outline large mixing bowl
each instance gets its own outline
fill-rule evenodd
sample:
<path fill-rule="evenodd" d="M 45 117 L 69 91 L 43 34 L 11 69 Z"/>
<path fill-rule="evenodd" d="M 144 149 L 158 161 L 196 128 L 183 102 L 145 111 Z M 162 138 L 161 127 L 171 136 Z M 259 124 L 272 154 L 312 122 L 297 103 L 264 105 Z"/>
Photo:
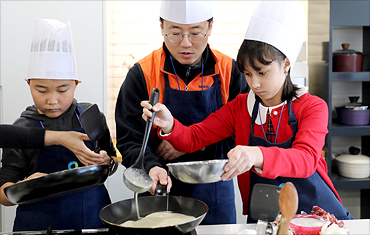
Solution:
<path fill-rule="evenodd" d="M 198 161 L 171 163 L 167 164 L 169 171 L 173 174 L 175 178 L 183 182 L 193 184 L 211 183 L 220 181 L 221 177 L 224 173 L 224 167 L 228 160 L 229 159 L 220 159 L 216 160 Z"/>

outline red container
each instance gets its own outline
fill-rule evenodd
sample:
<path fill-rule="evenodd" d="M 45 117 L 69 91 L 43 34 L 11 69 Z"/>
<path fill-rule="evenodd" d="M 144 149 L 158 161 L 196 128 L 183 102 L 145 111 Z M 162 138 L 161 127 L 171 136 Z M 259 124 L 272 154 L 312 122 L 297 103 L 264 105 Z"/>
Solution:
<path fill-rule="evenodd" d="M 290 229 L 293 233 L 295 235 L 319 235 L 322 228 L 322 227 L 326 221 L 322 218 L 318 216 L 309 214 L 298 214 L 293 217 L 293 218 L 290 223 Z"/>
<path fill-rule="evenodd" d="M 334 52 L 333 53 L 333 72 L 359 72 L 363 71 L 363 62 L 364 54 L 360 52 L 353 50 L 348 49 L 350 44 L 346 43 L 345 42 L 342 46 L 343 50 L 338 50 Z"/>

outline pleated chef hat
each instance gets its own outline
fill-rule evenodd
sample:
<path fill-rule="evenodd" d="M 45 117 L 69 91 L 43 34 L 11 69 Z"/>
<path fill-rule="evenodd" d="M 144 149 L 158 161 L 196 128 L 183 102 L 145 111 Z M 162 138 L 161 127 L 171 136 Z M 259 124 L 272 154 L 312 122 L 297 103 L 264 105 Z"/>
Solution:
<path fill-rule="evenodd" d="M 202 22 L 207 20 L 213 17 L 212 6 L 212 1 L 205 1 L 183 0 L 178 0 L 174 1 L 166 0 L 162 0 L 160 8 L 160 17 L 168 21 L 181 24 L 192 24 Z"/>
<path fill-rule="evenodd" d="M 300 1 L 290 1 L 262 1 L 256 8 L 251 19 L 248 29 L 245 36 L 245 39 L 259 41 L 272 45 L 283 53 L 289 60 L 291 64 L 292 69 L 298 56 L 305 38 L 306 28 L 306 24 L 304 8 Z"/>
<path fill-rule="evenodd" d="M 60 21 L 53 19 L 42 19 L 37 17 L 35 20 L 35 24 L 28 69 L 28 79 L 63 79 L 78 80 L 76 61 L 70 21 L 66 24 Z"/>

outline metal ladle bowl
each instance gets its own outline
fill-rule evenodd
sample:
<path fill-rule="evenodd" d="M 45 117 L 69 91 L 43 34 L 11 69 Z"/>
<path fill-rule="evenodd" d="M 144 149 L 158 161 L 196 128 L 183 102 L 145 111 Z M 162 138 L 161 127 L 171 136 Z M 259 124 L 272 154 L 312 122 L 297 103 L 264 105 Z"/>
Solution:
<path fill-rule="evenodd" d="M 131 190 L 137 193 L 142 193 L 148 191 L 152 186 L 154 182 L 153 181 L 146 172 L 144 168 L 144 163 L 143 165 L 145 151 L 146 149 L 150 131 L 152 126 L 155 115 L 155 112 L 152 112 L 152 117 L 147 119 L 144 137 L 140 153 L 136 161 L 133 165 L 123 171 L 123 180 L 126 186 Z M 159 88 L 153 88 L 149 102 L 153 106 L 158 102 L 159 98 Z"/>

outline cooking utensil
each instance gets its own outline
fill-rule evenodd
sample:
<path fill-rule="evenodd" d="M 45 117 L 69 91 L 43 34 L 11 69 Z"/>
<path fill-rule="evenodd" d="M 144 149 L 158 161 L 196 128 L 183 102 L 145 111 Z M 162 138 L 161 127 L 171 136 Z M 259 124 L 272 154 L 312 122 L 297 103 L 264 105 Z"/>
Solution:
<path fill-rule="evenodd" d="M 4 188 L 4 192 L 9 201 L 15 204 L 25 204 L 47 199 L 58 196 L 60 196 L 83 189 L 100 185 L 104 183 L 108 176 L 109 170 L 109 165 L 93 165 L 91 166 L 85 166 L 51 173 L 47 175 L 29 180 L 23 181 L 15 184 L 8 187 Z"/>
<path fill-rule="evenodd" d="M 340 106 L 336 107 L 337 115 L 338 122 L 342 124 L 349 125 L 368 125 L 370 121 L 370 109 L 367 108 L 370 107 L 366 104 L 360 103 L 356 101 L 359 99 L 359 96 L 348 97 L 351 103 L 347 103 Z"/>
<path fill-rule="evenodd" d="M 370 157 L 364 155 L 358 154 L 359 155 L 349 154 L 343 154 L 345 155 L 340 155 L 334 158 L 337 166 L 339 174 L 345 177 L 352 178 L 368 178 L 370 175 Z"/>
<path fill-rule="evenodd" d="M 253 188 L 250 201 L 250 215 L 253 220 L 261 220 L 271 222 L 275 220 L 279 213 L 279 197 L 281 189 L 279 186 L 272 185 L 268 184 L 256 183 Z"/>
<path fill-rule="evenodd" d="M 131 190 L 138 193 L 142 193 L 147 191 L 153 186 L 153 181 L 145 171 L 143 162 L 149 136 L 155 115 L 155 112 L 152 112 L 152 117 L 147 119 L 144 137 L 140 153 L 137 159 L 133 165 L 126 169 L 123 173 L 123 180 L 126 186 Z M 159 88 L 153 88 L 150 98 L 150 104 L 153 106 L 158 102 L 159 98 Z"/>
<path fill-rule="evenodd" d="M 298 195 L 297 191 L 295 187 L 292 182 L 286 182 L 281 189 L 279 199 L 279 206 L 282 217 L 278 231 L 278 235 L 284 234 L 288 234 L 288 231 L 290 222 L 295 215 L 297 211 L 298 207 Z"/>
<path fill-rule="evenodd" d="M 155 190 L 154 194 L 157 195 L 166 196 L 167 194 L 167 185 L 158 184 Z"/>
<path fill-rule="evenodd" d="M 211 183 L 216 182 L 221 180 L 221 177 L 224 173 L 224 167 L 228 160 L 229 159 L 217 159 L 219 160 L 196 161 L 184 162 L 170 163 L 166 164 L 169 170 L 174 176 L 177 179 L 183 182 L 193 184 Z"/>
<path fill-rule="evenodd" d="M 272 226 L 270 222 L 273 222 L 279 214 L 279 196 L 281 188 L 278 186 L 266 184 L 258 183 L 253 186 L 250 202 L 250 215 L 253 220 L 257 220 L 257 227 L 256 225 L 257 234 L 268 234 L 272 230 Z"/>
<path fill-rule="evenodd" d="M 153 228 L 134 228 L 120 226 L 121 224 L 129 220 L 137 220 L 137 210 L 134 199 L 128 199 L 111 204 L 105 207 L 101 210 L 99 215 L 104 224 L 106 224 L 112 232 L 117 232 L 114 234 L 151 234 L 154 232 L 165 234 L 180 234 L 189 232 L 199 225 L 204 218 L 208 210 L 208 206 L 203 202 L 199 200 L 191 198 L 176 196 L 168 196 L 168 210 L 174 212 L 196 217 L 195 219 L 189 222 L 172 226 Z M 144 217 L 154 212 L 167 211 L 167 196 L 149 196 L 147 197 L 139 197 L 138 206 L 140 210 L 140 216 Z"/>
<path fill-rule="evenodd" d="M 105 129 L 104 131 L 104 126 L 101 117 L 100 112 L 97 105 L 93 104 L 88 108 L 81 113 L 80 116 L 80 120 L 83 127 L 86 133 L 90 139 L 95 145 L 95 149 L 94 151 L 98 153 L 100 150 L 97 146 L 97 141 L 104 135 Z"/>
<path fill-rule="evenodd" d="M 333 72 L 359 72 L 363 70 L 363 64 L 364 54 L 358 51 L 348 49 L 350 45 L 349 43 L 343 43 L 342 46 L 343 50 L 338 50 L 333 52 Z"/>

